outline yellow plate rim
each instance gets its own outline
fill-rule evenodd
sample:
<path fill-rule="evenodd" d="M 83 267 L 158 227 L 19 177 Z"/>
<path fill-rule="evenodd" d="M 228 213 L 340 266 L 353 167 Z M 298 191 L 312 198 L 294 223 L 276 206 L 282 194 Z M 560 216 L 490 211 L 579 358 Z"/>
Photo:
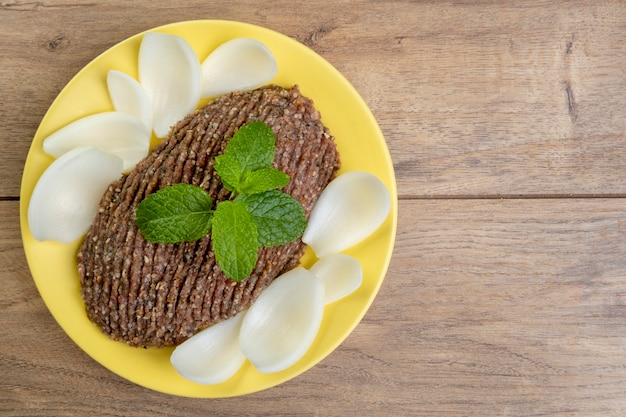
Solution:
<path fill-rule="evenodd" d="M 221 398 L 248 394 L 270 388 L 296 377 L 324 359 L 346 339 L 366 314 L 378 292 L 387 272 L 394 246 L 397 226 L 397 190 L 392 160 L 381 130 L 367 105 L 347 79 L 326 60 L 303 44 L 276 31 L 248 23 L 226 20 L 192 20 L 167 24 L 134 35 L 118 43 L 96 57 L 72 78 L 52 103 L 35 134 L 25 163 L 20 194 L 20 223 L 25 254 L 37 288 L 51 314 L 72 340 L 94 360 L 121 377 L 149 389 L 173 395 L 198 398 Z M 112 105 L 106 102 L 106 71 L 118 68 L 135 77 L 133 63 L 127 62 L 136 50 L 143 34 L 150 31 L 172 33 L 183 37 L 191 44 L 201 60 L 218 44 L 233 37 L 246 36 L 257 38 L 270 47 L 277 57 L 279 73 L 273 82 L 285 86 L 297 83 L 304 95 L 311 97 L 322 114 L 322 119 L 336 139 L 342 158 L 342 172 L 358 169 L 374 173 L 385 183 L 391 194 L 391 212 L 384 224 L 368 239 L 345 252 L 357 258 L 363 264 L 364 284 L 355 293 L 326 307 L 322 326 L 313 345 L 302 359 L 287 370 L 272 374 L 260 374 L 248 361 L 229 381 L 214 385 L 200 385 L 180 377 L 169 363 L 167 349 L 136 349 L 110 340 L 100 333 L 84 314 L 77 318 L 76 296 L 80 299 L 75 262 L 68 262 L 68 257 L 76 253 L 79 241 L 66 245 L 50 242 L 36 242 L 31 234 L 27 222 L 28 205 L 36 180 L 52 161 L 41 149 L 43 139 L 64 124 L 91 113 L 110 110 Z M 82 101 L 76 94 L 83 80 L 96 99 L 90 98 L 63 111 L 69 100 Z M 199 39 L 198 31 L 208 31 L 212 37 Z M 307 254 L 302 262 L 306 266 L 312 262 L 313 257 Z M 102 86 L 91 79 L 102 79 Z"/>

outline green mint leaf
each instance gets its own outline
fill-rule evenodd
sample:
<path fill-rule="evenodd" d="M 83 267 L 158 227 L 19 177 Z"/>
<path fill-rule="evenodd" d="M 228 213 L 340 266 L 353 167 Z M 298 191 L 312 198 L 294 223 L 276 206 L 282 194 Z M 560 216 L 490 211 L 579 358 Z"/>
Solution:
<path fill-rule="evenodd" d="M 212 236 L 213 249 L 218 264 L 224 274 L 235 281 L 241 281 L 250 275 L 257 261 L 259 245 L 257 235 L 257 228 L 251 217 L 246 204 L 241 201 L 222 201 L 218 205 L 213 217 Z"/>
<path fill-rule="evenodd" d="M 246 171 L 243 175 L 240 187 L 240 192 L 244 194 L 254 194 L 283 187 L 289 183 L 290 177 L 281 171 L 274 168 L 263 168 L 253 171 Z"/>
<path fill-rule="evenodd" d="M 216 157 L 215 162 L 215 169 L 220 177 L 225 188 L 232 192 L 239 192 L 240 188 L 240 184 L 244 172 L 237 158 L 230 154 L 223 154 Z"/>
<path fill-rule="evenodd" d="M 270 190 L 262 193 L 245 195 L 241 195 L 235 200 L 245 202 L 252 219 L 256 225 L 258 230 L 258 241 L 260 245 L 268 247 L 281 245 L 290 242 L 294 240 L 302 235 L 306 226 L 306 219 L 304 211 L 300 203 L 288 194 L 278 190 Z"/>
<path fill-rule="evenodd" d="M 249 123 L 243 126 L 233 135 L 226 148 L 224 153 L 231 155 L 239 161 L 242 171 L 253 171 L 271 166 L 275 156 L 275 137 L 270 127 L 261 121 Z"/>
<path fill-rule="evenodd" d="M 185 241 L 195 241 L 207 234 L 211 227 L 212 213 L 212 199 L 204 189 L 190 184 L 174 184 L 148 196 L 138 204 L 136 212 L 136 224 L 145 239 L 153 242 L 164 243 L 173 243 Z"/>
<path fill-rule="evenodd" d="M 212 229 L 212 246 L 218 265 L 225 275 L 238 282 L 248 277 L 256 265 L 259 246 L 278 246 L 294 240 L 302 235 L 306 226 L 305 213 L 300 203 L 289 195 L 276 189 L 284 187 L 291 180 L 288 175 L 272 167 L 276 151 L 274 134 L 269 126 L 262 122 L 253 122 L 241 127 L 230 140 L 223 153 L 215 158 L 215 171 L 219 175 L 224 187 L 232 193 L 231 199 L 218 203 L 216 209 L 212 210 L 213 203 L 209 195 L 201 188 L 186 184 L 175 184 L 145 198 L 138 206 L 136 213 L 136 223 L 146 239 L 154 242 L 169 243 L 198 240 L 203 237 Z"/>

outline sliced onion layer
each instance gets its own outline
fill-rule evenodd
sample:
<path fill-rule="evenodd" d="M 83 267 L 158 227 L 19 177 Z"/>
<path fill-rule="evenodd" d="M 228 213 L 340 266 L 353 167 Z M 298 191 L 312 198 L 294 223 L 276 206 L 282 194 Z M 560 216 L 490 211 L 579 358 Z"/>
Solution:
<path fill-rule="evenodd" d="M 341 252 L 362 241 L 377 229 L 387 217 L 390 210 L 391 202 L 389 192 L 383 183 L 373 174 L 361 171 L 350 171 L 339 176 L 329 183 L 320 196 L 310 215 L 307 227 L 301 240 L 310 246 L 319 258 L 335 253 Z"/>
<path fill-rule="evenodd" d="M 151 101 L 140 83 L 130 76 L 122 72 L 115 70 L 110 70 L 107 75 L 107 84 L 109 95 L 115 110 L 121 112 L 130 114 L 142 121 L 149 131 L 152 131 L 152 122 L 153 122 Z"/>
<path fill-rule="evenodd" d="M 185 378 L 201 384 L 215 384 L 223 382 L 229 379 L 240 369 L 246 358 L 239 347 L 239 334 L 242 322 L 246 312 L 242 312 L 236 316 L 212 326 L 196 334 L 175 348 L 170 357 L 170 361 L 176 370 Z"/>
<path fill-rule="evenodd" d="M 110 111 L 91 115 L 81 118 L 63 127 L 43 140 L 43 151 L 54 157 L 59 157 L 70 150 L 81 147 L 93 147 L 121 158 L 124 162 L 124 171 L 130 170 L 134 165 L 148 154 L 150 139 L 150 132 L 140 120 L 130 114 L 114 111 Z"/>
<path fill-rule="evenodd" d="M 277 62 L 270 49 L 260 41 L 249 38 L 235 38 L 220 45 L 201 63 L 203 80 L 202 97 L 208 98 L 235 91 L 244 91 L 259 87 L 271 81 L 277 73 Z"/>
<path fill-rule="evenodd" d="M 318 278 L 323 281 L 325 289 L 325 304 L 329 304 L 347 296 L 359 288 L 362 282 L 363 271 L 359 262 L 354 258 L 345 254 L 332 254 L 318 260 L 309 270 Z"/>
<path fill-rule="evenodd" d="M 39 241 L 54 241 L 64 243 L 70 243 L 86 233 L 97 212 L 100 200 L 110 183 L 120 177 L 122 170 L 123 162 L 120 158 L 91 147 L 74 149 L 64 154 L 54 161 L 44 172 L 35 186 L 28 208 L 28 222 L 30 230 L 34 238 Z"/>
<path fill-rule="evenodd" d="M 306 269 L 298 267 L 277 278 L 261 293 L 244 318 L 241 329 L 239 339 L 241 349 L 259 372 L 268 373 L 281 371 L 293 365 L 304 355 L 313 342 L 319 329 L 324 311 L 324 287 L 322 282 Z"/>
<path fill-rule="evenodd" d="M 192 48 L 182 37 L 165 33 L 149 32 L 144 35 L 140 46 L 138 62 L 139 81 L 145 90 L 152 103 L 153 115 L 153 129 L 157 137 L 164 138 L 169 132 L 172 126 L 194 110 L 198 104 L 200 98 L 202 85 L 202 75 L 200 63 Z"/>

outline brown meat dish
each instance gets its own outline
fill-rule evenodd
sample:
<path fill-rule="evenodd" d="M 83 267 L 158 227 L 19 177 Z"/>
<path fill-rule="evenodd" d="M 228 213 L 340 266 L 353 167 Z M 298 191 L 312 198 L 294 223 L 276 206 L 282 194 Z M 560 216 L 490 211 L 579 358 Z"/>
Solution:
<path fill-rule="evenodd" d="M 307 217 L 322 190 L 335 175 L 340 163 L 334 140 L 320 120 L 320 115 L 309 98 L 303 97 L 297 87 L 286 89 L 274 85 L 248 92 L 232 93 L 216 99 L 178 123 L 167 138 L 129 173 L 110 185 L 100 203 L 100 209 L 78 253 L 78 268 L 82 294 L 89 318 L 111 338 L 135 346 L 147 347 L 177 345 L 207 326 L 235 315 L 249 306 L 274 278 L 296 266 L 306 246 L 299 240 L 275 248 L 260 248 L 257 265 L 249 277 L 238 283 L 226 278 L 216 265 L 211 246 L 211 234 L 193 243 L 158 244 L 145 241 L 135 224 L 135 208 L 144 197 L 173 183 L 191 183 L 206 189 L 216 203 L 229 196 L 214 171 L 215 157 L 221 153 L 236 130 L 248 122 L 261 120 L 271 127 L 276 136 L 276 152 L 274 167 L 287 173 L 292 179 L 283 190 L 302 203 Z"/>

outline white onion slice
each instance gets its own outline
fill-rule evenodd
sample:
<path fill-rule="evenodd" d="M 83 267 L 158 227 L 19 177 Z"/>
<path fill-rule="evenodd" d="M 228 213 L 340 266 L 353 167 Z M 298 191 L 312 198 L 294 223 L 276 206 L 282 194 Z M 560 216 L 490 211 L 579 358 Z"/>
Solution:
<path fill-rule="evenodd" d="M 175 348 L 170 357 L 170 361 L 176 370 L 185 378 L 201 384 L 217 384 L 225 381 L 232 377 L 241 367 L 246 359 L 239 346 L 239 334 L 242 322 L 246 312 L 244 311 L 233 317 L 209 327 L 193 336 Z"/>
<path fill-rule="evenodd" d="M 140 47 L 138 61 L 139 81 L 145 90 L 152 103 L 153 115 L 153 129 L 157 137 L 164 138 L 169 132 L 171 127 L 194 110 L 198 104 L 200 97 L 202 85 L 202 76 L 200 63 L 192 48 L 182 37 L 165 33 L 149 32 L 144 34 Z"/>
<path fill-rule="evenodd" d="M 123 161 L 117 157 L 90 147 L 74 149 L 64 154 L 54 161 L 44 172 L 35 186 L 28 208 L 28 222 L 30 230 L 34 238 L 39 241 L 55 241 L 68 244 L 86 233 L 97 212 L 100 200 L 110 183 L 120 177 L 122 171 Z"/>
<path fill-rule="evenodd" d="M 316 261 L 309 270 L 324 283 L 325 291 L 325 304 L 329 304 L 342 298 L 350 294 L 361 286 L 363 273 L 360 263 L 354 258 L 345 254 L 332 254 Z"/>
<path fill-rule="evenodd" d="M 324 310 L 324 287 L 322 282 L 306 269 L 298 267 L 277 278 L 263 291 L 244 317 L 239 338 L 240 348 L 260 373 L 268 373 L 281 371 L 288 368 L 300 359 L 313 343 L 320 326 Z"/>
<path fill-rule="evenodd" d="M 80 147 L 90 146 L 119 157 L 124 161 L 124 171 L 131 169 L 134 165 L 148 154 L 150 139 L 150 132 L 139 119 L 126 113 L 111 111 L 91 115 L 79 119 L 63 127 L 43 140 L 43 151 L 54 157 L 58 157 L 71 150 Z"/>
<path fill-rule="evenodd" d="M 121 112 L 130 114 L 141 120 L 148 129 L 152 132 L 152 107 L 150 99 L 140 83 L 130 76 L 122 72 L 115 70 L 110 70 L 107 75 L 107 84 L 109 95 L 115 110 Z"/>
<path fill-rule="evenodd" d="M 271 81 L 277 73 L 277 62 L 270 49 L 260 41 L 249 38 L 236 38 L 219 45 L 202 63 L 202 75 L 203 79 L 202 98 L 208 98 L 235 91 L 244 91 L 259 87 Z"/>
<path fill-rule="evenodd" d="M 319 258 L 334 253 L 338 253 L 360 242 L 376 230 L 386 218 L 390 210 L 391 201 L 389 192 L 383 183 L 373 174 L 361 171 L 350 171 L 339 176 L 329 183 L 320 196 L 310 215 L 302 240 L 311 247 Z"/>

